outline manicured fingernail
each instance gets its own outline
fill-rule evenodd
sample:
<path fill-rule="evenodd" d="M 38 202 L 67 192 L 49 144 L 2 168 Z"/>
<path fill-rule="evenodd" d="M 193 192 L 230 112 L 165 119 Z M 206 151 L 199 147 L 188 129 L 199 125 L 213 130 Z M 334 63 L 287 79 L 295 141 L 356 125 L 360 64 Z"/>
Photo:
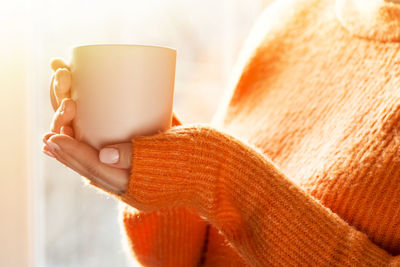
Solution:
<path fill-rule="evenodd" d="M 48 139 L 47 144 L 52 152 L 56 152 L 54 151 L 60 150 L 60 149 L 59 145 L 58 145 L 50 140 L 49 141 Z"/>
<path fill-rule="evenodd" d="M 55 134 L 53 133 L 50 134 L 46 133 L 48 134 L 44 134 L 42 139 L 43 143 L 47 144 L 47 140 L 53 135 Z"/>
<path fill-rule="evenodd" d="M 43 153 L 51 157 L 55 158 L 55 156 L 50 152 L 46 150 L 42 150 Z"/>
<path fill-rule="evenodd" d="M 119 159 L 119 150 L 115 148 L 104 148 L 100 150 L 99 157 L 100 161 L 108 164 L 117 163 Z"/>

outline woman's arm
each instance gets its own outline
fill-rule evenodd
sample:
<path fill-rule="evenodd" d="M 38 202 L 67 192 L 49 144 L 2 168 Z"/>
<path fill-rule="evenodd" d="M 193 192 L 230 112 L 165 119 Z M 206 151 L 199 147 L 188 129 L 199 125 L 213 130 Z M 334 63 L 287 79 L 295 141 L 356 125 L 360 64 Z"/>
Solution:
<path fill-rule="evenodd" d="M 122 218 L 123 228 L 127 238 L 127 243 L 130 250 L 138 261 L 144 266 L 197 266 L 200 260 L 204 240 L 206 231 L 206 223 L 198 214 L 196 210 L 182 207 L 175 207 L 148 212 L 135 211 L 130 206 L 126 205 L 122 211 Z"/>
<path fill-rule="evenodd" d="M 195 208 L 175 207 L 158 210 L 150 212 L 143 212 L 133 209 L 128 205 L 122 210 L 123 228 L 127 237 L 128 244 L 131 250 L 139 262 L 145 266 L 198 266 L 204 263 L 204 266 L 239 266 L 243 267 L 247 265 L 243 260 L 213 225 L 211 225 L 200 216 Z M 182 125 L 181 122 L 174 112 L 172 120 L 172 127 Z"/>
<path fill-rule="evenodd" d="M 122 221 L 124 231 L 127 237 L 128 245 L 137 260 L 144 266 L 197 266 L 201 259 L 202 247 L 206 234 L 206 223 L 198 214 L 194 208 L 190 209 L 181 207 L 169 208 L 148 212 L 143 212 L 133 209 L 126 205 L 122 211 Z M 172 127 L 181 125 L 179 118 L 173 112 L 172 123 Z"/>
<path fill-rule="evenodd" d="M 169 207 L 192 207 L 219 229 L 227 239 L 246 261 L 255 266 L 276 265 L 282 264 L 287 266 L 307 264 L 315 266 L 326 265 L 349 266 L 400 266 L 400 256 L 395 257 L 371 242 L 365 234 L 357 230 L 290 181 L 269 159 L 244 142 L 213 128 L 201 125 L 175 127 L 163 133 L 151 136 L 135 138 L 133 142 L 131 175 L 127 190 L 120 198 L 128 204 L 146 211 Z"/>
<path fill-rule="evenodd" d="M 166 208 L 182 207 L 196 210 L 219 230 L 239 254 L 251 265 L 281 264 L 290 265 L 311 264 L 345 265 L 400 266 L 400 256 L 393 256 L 370 241 L 365 233 L 356 230 L 293 183 L 266 157 L 244 142 L 218 130 L 205 125 L 178 126 L 151 136 L 144 136 L 133 138 L 131 143 L 117 144 L 113 146 L 120 149 L 121 158 L 117 164 L 105 164 L 99 161 L 99 151 L 65 134 L 60 134 L 60 129 L 69 124 L 74 115 L 73 100 L 63 99 L 61 107 L 67 103 L 63 112 L 57 111 L 52 127 L 52 132 L 44 136 L 44 151 L 49 151 L 59 161 L 89 179 L 92 184 L 124 201 L 135 208 L 148 212 Z"/>

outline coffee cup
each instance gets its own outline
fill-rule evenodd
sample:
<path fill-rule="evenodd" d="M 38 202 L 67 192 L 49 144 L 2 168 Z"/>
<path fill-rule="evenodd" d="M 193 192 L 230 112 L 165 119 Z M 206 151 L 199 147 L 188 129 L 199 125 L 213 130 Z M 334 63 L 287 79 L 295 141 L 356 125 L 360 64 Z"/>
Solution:
<path fill-rule="evenodd" d="M 149 135 L 166 130 L 171 127 L 176 63 L 176 49 L 159 46 L 124 44 L 90 44 L 72 47 L 70 62 L 70 68 L 72 77 L 71 92 L 71 97 L 76 103 L 76 115 L 72 124 L 76 139 L 84 142 L 97 149 L 109 144 L 129 142 L 132 137 L 140 135 Z"/>

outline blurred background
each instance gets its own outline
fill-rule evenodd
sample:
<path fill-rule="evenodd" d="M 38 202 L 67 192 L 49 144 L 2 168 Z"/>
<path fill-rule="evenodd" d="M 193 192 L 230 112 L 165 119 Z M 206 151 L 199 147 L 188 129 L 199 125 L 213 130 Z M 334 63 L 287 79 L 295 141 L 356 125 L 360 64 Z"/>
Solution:
<path fill-rule="evenodd" d="M 256 19 L 272 0 L 128 0 L 79 0 L 0 0 L 0 116 L 1 120 L 0 189 L 0 212 L 2 216 L 0 231 L 0 266 L 40 266 L 53 267 L 76 266 L 139 266 L 123 250 L 117 202 L 84 185 L 79 175 L 41 153 L 42 134 L 48 131 L 53 112 L 49 99 L 49 86 L 52 73 L 49 62 L 52 57 L 62 57 L 68 61 L 71 46 L 90 43 L 111 43 L 164 45 L 176 48 L 178 52 L 175 89 L 174 110 L 184 123 L 210 121 L 218 105 L 244 41 Z"/>

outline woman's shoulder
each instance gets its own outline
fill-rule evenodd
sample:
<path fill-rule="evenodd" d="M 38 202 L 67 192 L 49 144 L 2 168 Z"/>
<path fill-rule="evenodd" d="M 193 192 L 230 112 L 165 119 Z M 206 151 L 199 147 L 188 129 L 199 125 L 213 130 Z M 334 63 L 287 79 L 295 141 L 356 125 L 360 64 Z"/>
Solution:
<path fill-rule="evenodd" d="M 323 0 L 278 0 L 269 5 L 261 14 L 254 24 L 243 45 L 234 67 L 218 109 L 213 119 L 213 123 L 218 124 L 224 120 L 227 112 L 228 106 L 233 105 L 241 100 L 252 90 L 251 87 L 259 81 L 267 78 L 268 68 L 272 68 L 276 64 L 280 64 L 281 59 L 285 57 L 292 47 L 297 45 L 305 39 L 304 35 L 308 32 L 314 32 L 313 28 L 317 27 L 319 19 L 324 17 L 322 13 L 332 5 L 331 1 Z"/>

